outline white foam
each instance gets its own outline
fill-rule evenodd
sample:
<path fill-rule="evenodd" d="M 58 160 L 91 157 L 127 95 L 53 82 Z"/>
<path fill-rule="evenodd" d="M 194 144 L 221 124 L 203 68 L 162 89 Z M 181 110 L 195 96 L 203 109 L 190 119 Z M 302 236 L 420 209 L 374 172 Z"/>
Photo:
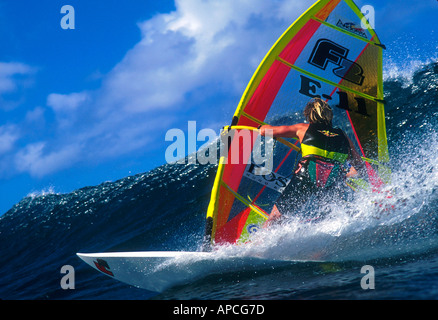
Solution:
<path fill-rule="evenodd" d="M 400 146 L 400 156 L 393 160 L 392 182 L 379 193 L 367 192 L 358 194 L 357 200 L 352 203 L 344 203 L 337 201 L 328 204 L 329 215 L 323 220 L 304 224 L 299 218 L 292 218 L 286 223 L 258 231 L 248 244 L 236 246 L 225 246 L 218 249 L 217 255 L 256 256 L 269 259 L 290 260 L 337 261 L 385 258 L 403 254 L 418 253 L 417 250 L 432 250 L 438 246 L 437 227 L 426 225 L 431 230 L 425 229 L 424 222 L 436 218 L 435 210 L 429 205 L 436 200 L 438 185 L 438 161 L 436 157 L 438 150 L 438 139 L 435 132 L 431 132 L 430 136 L 406 137 L 406 142 Z M 428 149 L 421 147 L 427 142 Z"/>
<path fill-rule="evenodd" d="M 393 43 L 388 45 L 383 57 L 383 80 L 386 81 L 390 80 L 401 81 L 405 87 L 412 84 L 413 75 L 423 67 L 431 63 L 438 62 L 438 41 L 432 40 L 428 43 L 424 43 L 420 46 L 416 45 L 415 37 L 405 35 Z M 431 39 L 435 39 L 432 36 Z"/>
<path fill-rule="evenodd" d="M 56 192 L 54 187 L 53 186 L 49 186 L 49 187 L 43 189 L 39 191 L 34 191 L 28 194 L 27 197 L 29 197 L 33 199 L 39 197 L 55 194 L 60 194 Z"/>

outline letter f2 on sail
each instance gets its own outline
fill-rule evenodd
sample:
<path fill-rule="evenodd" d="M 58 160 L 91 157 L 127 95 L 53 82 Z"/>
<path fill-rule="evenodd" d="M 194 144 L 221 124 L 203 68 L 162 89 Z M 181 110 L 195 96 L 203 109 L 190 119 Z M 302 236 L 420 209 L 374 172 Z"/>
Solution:
<path fill-rule="evenodd" d="M 386 165 L 389 161 L 384 111 L 382 72 L 382 51 L 384 47 L 373 29 L 362 29 L 361 22 L 364 17 L 359 8 L 350 0 L 319 0 L 299 17 L 282 35 L 267 54 L 252 77 L 237 107 L 229 130 L 255 130 L 260 124 L 285 125 L 303 121 L 296 117 L 311 98 L 318 97 L 327 101 L 333 108 L 335 125 L 345 131 L 365 160 L 368 177 L 359 184 L 376 190 L 390 180 L 390 171 Z M 250 162 L 233 163 L 227 159 L 233 156 L 230 151 L 220 159 L 207 213 L 205 239 L 208 244 L 240 243 L 248 241 L 250 234 L 255 231 L 266 221 L 276 200 L 289 182 L 296 164 L 300 157 L 299 141 L 292 139 L 277 139 L 270 158 L 272 171 L 257 176 L 253 174 L 255 165 Z M 239 152 L 239 148 L 233 148 L 233 143 L 240 143 L 232 137 L 230 150 Z"/>

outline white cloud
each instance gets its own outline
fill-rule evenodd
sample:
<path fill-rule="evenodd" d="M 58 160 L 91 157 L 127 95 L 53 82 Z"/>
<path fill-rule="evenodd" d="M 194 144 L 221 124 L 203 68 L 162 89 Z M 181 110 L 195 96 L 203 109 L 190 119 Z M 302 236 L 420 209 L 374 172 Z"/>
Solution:
<path fill-rule="evenodd" d="M 15 78 L 19 76 L 24 76 L 33 73 L 33 69 L 29 66 L 22 63 L 10 62 L 11 63 L 0 62 L 0 95 L 7 93 L 13 92 L 17 90 L 19 81 Z"/>
<path fill-rule="evenodd" d="M 21 172 L 27 172 L 33 176 L 37 177 L 41 177 L 54 172 L 67 168 L 77 161 L 80 153 L 77 145 L 70 145 L 64 146 L 55 151 L 44 154 L 44 150 L 46 147 L 46 142 L 39 142 L 27 145 L 24 149 L 18 152 L 15 158 L 17 169 Z"/>
<path fill-rule="evenodd" d="M 230 95 L 239 95 L 257 66 L 270 47 L 295 18 L 312 2 L 304 1 L 290 5 L 283 1 L 247 0 L 238 1 L 234 0 L 176 0 L 176 10 L 168 14 L 160 14 L 149 20 L 138 24 L 142 34 L 142 39 L 111 72 L 105 82 L 104 88 L 108 102 L 122 106 L 126 112 L 146 112 L 159 109 L 164 110 L 187 104 L 187 94 L 206 87 L 206 95 L 221 92 Z"/>
<path fill-rule="evenodd" d="M 27 112 L 25 118 L 25 122 L 29 124 L 40 123 L 45 123 L 44 116 L 44 108 L 40 107 L 37 107 Z"/>
<path fill-rule="evenodd" d="M 0 110 L 4 110 L 9 111 L 17 108 L 24 100 L 24 96 L 21 91 L 33 84 L 33 76 L 35 69 L 25 64 L 16 62 L 0 62 Z"/>
<path fill-rule="evenodd" d="M 16 127 L 17 126 L 10 125 L 6 125 L 4 126 L 0 126 L 0 155 L 5 153 L 11 150 L 18 139 L 19 137 L 18 131 Z"/>
<path fill-rule="evenodd" d="M 54 93 L 50 94 L 47 98 L 47 105 L 55 112 L 59 129 L 66 130 L 70 127 L 74 127 L 79 121 L 83 121 L 84 113 L 81 107 L 86 107 L 87 103 L 91 102 L 91 98 L 87 92 L 81 92 L 77 93 L 63 94 Z"/>
<path fill-rule="evenodd" d="M 59 113 L 70 112 L 75 111 L 79 106 L 83 104 L 87 101 L 88 97 L 87 93 L 83 92 L 79 92 L 81 93 L 61 94 L 53 93 L 48 96 L 47 101 L 47 105 L 52 108 L 55 112 Z"/>
<path fill-rule="evenodd" d="M 47 96 L 47 105 L 55 112 L 57 121 L 56 137 L 29 145 L 19 152 L 15 160 L 18 169 L 38 177 L 73 165 L 79 161 L 103 161 L 145 148 L 145 152 L 159 145 L 163 146 L 165 131 L 180 123 L 189 120 L 203 120 L 187 118 L 187 111 L 204 118 L 208 113 L 209 124 L 224 120 L 224 108 L 231 117 L 244 89 L 260 61 L 281 34 L 312 2 L 311 0 L 296 2 L 292 5 L 282 0 L 175 0 L 176 11 L 164 14 L 159 14 L 148 20 L 137 24 L 143 37 L 102 80 L 102 87 L 94 91 L 85 91 L 65 94 L 53 93 Z M 165 156 L 154 154 L 155 157 Z"/>

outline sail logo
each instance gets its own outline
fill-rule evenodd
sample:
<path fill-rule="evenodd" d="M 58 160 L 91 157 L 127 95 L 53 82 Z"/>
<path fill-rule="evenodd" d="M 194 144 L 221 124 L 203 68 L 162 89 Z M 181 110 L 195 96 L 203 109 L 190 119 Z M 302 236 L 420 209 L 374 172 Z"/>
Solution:
<path fill-rule="evenodd" d="M 248 225 L 247 229 L 248 233 L 252 234 L 257 232 L 260 228 L 260 226 L 256 224 L 251 224 L 249 225 Z"/>
<path fill-rule="evenodd" d="M 343 29 L 353 33 L 367 39 L 368 38 L 365 32 L 365 30 L 360 27 L 359 27 L 352 22 L 341 22 L 343 21 L 339 19 L 336 25 L 337 26 Z"/>
<path fill-rule="evenodd" d="M 308 63 L 320 69 L 325 70 L 330 63 L 337 66 L 331 71 L 337 76 L 345 80 L 361 86 L 364 80 L 363 69 L 359 64 L 347 59 L 349 49 L 346 48 L 328 39 L 319 39 L 316 43 L 309 58 Z"/>
<path fill-rule="evenodd" d="M 354 101 L 349 100 L 347 92 L 339 90 L 335 92 L 338 96 L 338 104 L 334 105 L 338 108 L 343 109 L 349 111 L 353 111 L 352 106 L 355 112 L 366 117 L 370 117 L 367 111 L 367 103 L 365 98 L 361 97 L 354 96 Z M 319 89 L 321 89 L 321 83 L 313 79 L 300 75 L 301 81 L 301 86 L 299 90 L 299 93 L 312 98 L 323 98 L 327 100 L 333 100 L 333 96 L 324 93 L 320 94 L 317 94 Z"/>
<path fill-rule="evenodd" d="M 265 169 L 268 167 L 273 167 L 266 165 L 263 167 L 254 163 L 248 164 L 244 173 L 244 177 L 256 182 L 278 192 L 282 193 L 289 183 L 290 179 L 270 170 Z"/>
<path fill-rule="evenodd" d="M 110 276 L 114 276 L 114 275 L 110 270 L 110 268 L 108 264 L 105 260 L 101 259 L 97 259 L 96 261 L 93 261 L 97 269 L 103 273 L 108 275 Z"/>
<path fill-rule="evenodd" d="M 330 137 L 334 137 L 338 136 L 338 134 L 330 132 L 329 130 L 319 130 L 317 131 L 321 133 L 325 136 Z"/>

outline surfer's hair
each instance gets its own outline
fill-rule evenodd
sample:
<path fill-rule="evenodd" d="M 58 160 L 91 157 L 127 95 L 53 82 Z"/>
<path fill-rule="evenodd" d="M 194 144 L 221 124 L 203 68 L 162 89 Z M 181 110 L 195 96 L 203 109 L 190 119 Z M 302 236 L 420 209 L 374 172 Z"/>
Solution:
<path fill-rule="evenodd" d="M 328 103 L 319 98 L 314 98 L 308 102 L 304 110 L 304 115 L 307 121 L 311 123 L 319 123 L 323 124 L 332 125 L 333 113 L 331 108 Z"/>

